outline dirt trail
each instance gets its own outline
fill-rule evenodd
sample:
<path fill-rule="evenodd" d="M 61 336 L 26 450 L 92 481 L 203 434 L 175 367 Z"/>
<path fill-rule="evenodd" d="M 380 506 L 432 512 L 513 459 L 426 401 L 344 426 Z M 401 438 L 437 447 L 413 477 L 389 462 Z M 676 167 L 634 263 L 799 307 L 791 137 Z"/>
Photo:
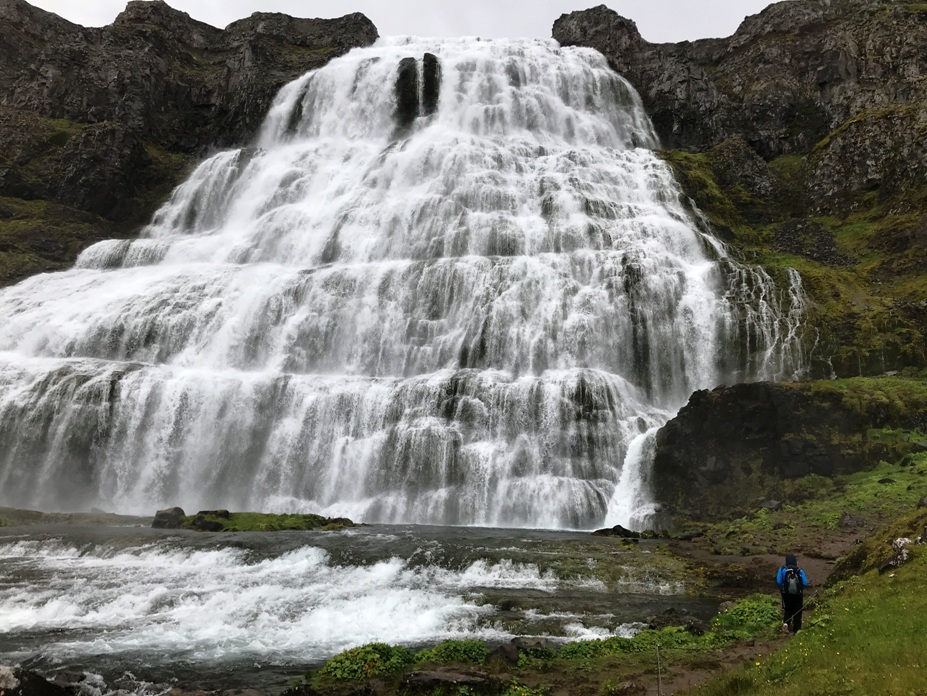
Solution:
<path fill-rule="evenodd" d="M 717 584 L 716 589 L 722 594 L 742 595 L 754 592 L 776 595 L 775 574 L 784 561 L 784 555 L 760 554 L 745 557 L 714 554 L 690 542 L 674 542 L 671 546 L 673 552 L 702 567 Z M 655 670 L 646 680 L 637 680 L 643 690 L 634 692 L 640 695 L 669 696 L 675 694 L 684 694 L 692 688 L 718 674 L 747 662 L 764 661 L 766 657 L 780 648 L 791 638 L 787 634 L 773 640 L 735 646 L 719 651 L 706 659 L 703 666 L 673 665 L 672 670 L 662 673 L 662 681 Z M 813 553 L 802 554 L 802 548 L 795 551 L 799 564 L 807 573 L 812 596 L 823 587 L 831 573 L 836 559 L 844 554 L 866 533 L 858 531 L 838 531 L 825 540 L 816 540 Z M 805 618 L 813 613 L 814 603 L 806 599 Z"/>

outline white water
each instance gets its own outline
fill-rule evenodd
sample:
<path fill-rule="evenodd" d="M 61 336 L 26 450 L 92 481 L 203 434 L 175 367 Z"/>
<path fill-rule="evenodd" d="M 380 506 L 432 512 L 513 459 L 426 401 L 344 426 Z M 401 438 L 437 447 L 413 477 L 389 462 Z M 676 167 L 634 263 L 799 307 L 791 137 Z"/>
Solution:
<path fill-rule="evenodd" d="M 499 623 L 486 592 L 518 597 L 531 592 L 566 604 L 584 594 L 600 607 L 616 607 L 626 593 L 671 596 L 683 594 L 684 587 L 616 557 L 617 580 L 612 588 L 596 578 L 563 577 L 522 559 L 538 553 L 530 547 L 482 550 L 449 533 L 447 542 L 420 538 L 414 553 L 402 548 L 404 537 L 360 529 L 315 537 L 298 533 L 274 539 L 252 535 L 246 542 L 224 534 L 220 540 L 201 536 L 146 535 L 135 539 L 129 529 L 82 539 L 43 535 L 0 538 L 0 655 L 13 662 L 39 653 L 50 665 L 91 663 L 111 655 L 124 670 L 134 663 L 195 663 L 205 674 L 218 664 L 248 665 L 250 660 L 279 665 L 306 665 L 358 645 L 375 642 L 420 646 L 451 638 L 478 638 L 490 641 L 505 641 L 514 635 Z M 630 627 L 607 617 L 592 617 L 575 611 L 547 613 L 530 609 L 522 613 L 523 633 L 554 618 L 563 628 L 560 639 L 597 635 L 630 635 Z M 462 558 L 449 558 L 450 544 L 465 544 Z M 607 627 L 589 625 L 590 618 L 606 622 Z"/>
<path fill-rule="evenodd" d="M 163 506 L 309 511 L 369 521 L 584 529 L 614 522 L 640 527 L 651 513 L 644 436 L 670 419 L 693 390 L 736 381 L 793 376 L 801 367 L 799 332 L 803 299 L 796 273 L 781 287 L 762 271 L 733 263 L 719 244 L 697 231 L 668 168 L 651 152 L 656 139 L 635 93 L 596 52 L 537 41 L 387 41 L 353 52 L 285 87 L 268 116 L 256 148 L 222 152 L 202 163 L 157 215 L 140 240 L 103 242 L 85 251 L 72 271 L 33 277 L 0 295 L 0 504 L 51 509 L 103 509 L 142 514 Z M 393 119 L 398 61 L 428 51 L 440 57 L 440 109 L 400 133 Z"/>

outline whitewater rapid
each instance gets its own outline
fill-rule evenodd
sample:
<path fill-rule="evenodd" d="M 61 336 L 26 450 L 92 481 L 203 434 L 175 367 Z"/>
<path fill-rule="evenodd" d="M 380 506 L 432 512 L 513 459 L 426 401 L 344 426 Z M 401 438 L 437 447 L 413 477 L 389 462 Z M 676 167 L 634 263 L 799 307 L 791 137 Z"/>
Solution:
<path fill-rule="evenodd" d="M 420 649 L 447 639 L 481 639 L 493 646 L 520 636 L 544 636 L 555 642 L 634 634 L 645 617 L 669 607 L 686 607 L 697 615 L 710 616 L 717 602 L 687 599 L 678 564 L 663 555 L 616 546 L 613 540 L 576 533 L 446 528 L 372 526 L 333 532 L 224 533 L 174 532 L 133 527 L 86 528 L 60 527 L 0 529 L 0 665 L 21 663 L 46 674 L 82 672 L 103 676 L 108 694 L 127 672 L 135 676 L 122 690 L 133 693 L 162 693 L 172 681 L 186 687 L 279 686 L 342 650 L 374 641 Z"/>

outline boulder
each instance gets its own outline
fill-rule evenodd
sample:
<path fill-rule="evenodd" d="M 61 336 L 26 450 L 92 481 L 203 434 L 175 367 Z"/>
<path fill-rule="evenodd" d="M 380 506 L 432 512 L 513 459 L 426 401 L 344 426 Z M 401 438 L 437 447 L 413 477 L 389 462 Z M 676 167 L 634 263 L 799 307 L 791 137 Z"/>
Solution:
<path fill-rule="evenodd" d="M 844 511 L 839 519 L 837 523 L 838 528 L 843 530 L 858 529 L 865 526 L 865 520 L 859 516 L 846 511 Z"/>
<path fill-rule="evenodd" d="M 74 696 L 74 691 L 51 682 L 35 672 L 18 667 L 0 666 L 0 695 L 5 696 Z"/>
<path fill-rule="evenodd" d="M 620 525 L 616 525 L 611 528 L 607 528 L 596 530 L 591 534 L 595 536 L 602 536 L 617 537 L 627 539 L 641 539 L 642 533 L 629 530 Z"/>
<path fill-rule="evenodd" d="M 648 618 L 647 623 L 651 629 L 658 630 L 669 627 L 682 627 L 688 632 L 694 635 L 699 636 L 705 633 L 708 628 L 707 623 L 683 610 L 673 608 L 669 608 L 657 615 Z"/>
<path fill-rule="evenodd" d="M 404 692 L 415 693 L 471 693 L 470 689 L 482 689 L 495 684 L 495 680 L 486 673 L 474 670 L 448 667 L 424 671 L 414 671 L 404 677 L 402 681 Z"/>
<path fill-rule="evenodd" d="M 157 511 L 151 526 L 152 528 L 171 529 L 179 529 L 185 516 L 183 509 L 179 507 L 174 507 Z"/>

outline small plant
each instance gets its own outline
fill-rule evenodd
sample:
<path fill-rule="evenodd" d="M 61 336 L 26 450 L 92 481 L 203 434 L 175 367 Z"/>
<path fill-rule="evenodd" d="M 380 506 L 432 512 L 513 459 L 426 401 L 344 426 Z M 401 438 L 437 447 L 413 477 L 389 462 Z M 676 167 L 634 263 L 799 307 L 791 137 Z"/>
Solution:
<path fill-rule="evenodd" d="M 344 651 L 328 660 L 319 672 L 321 676 L 340 681 L 355 681 L 397 673 L 415 660 L 412 652 L 403 647 L 396 647 L 381 643 L 373 643 Z"/>
<path fill-rule="evenodd" d="M 447 664 L 452 663 L 483 664 L 489 656 L 489 650 L 484 642 L 477 640 L 447 640 L 431 648 L 420 651 L 415 656 L 416 662 L 423 663 Z"/>
<path fill-rule="evenodd" d="M 781 623 L 781 609 L 776 599 L 769 595 L 756 594 L 743 599 L 735 603 L 728 611 L 713 618 L 712 627 L 714 631 L 753 635 L 762 634 L 778 628 Z"/>
<path fill-rule="evenodd" d="M 547 696 L 549 692 L 547 688 L 541 687 L 532 688 L 514 681 L 502 694 L 501 696 Z"/>

